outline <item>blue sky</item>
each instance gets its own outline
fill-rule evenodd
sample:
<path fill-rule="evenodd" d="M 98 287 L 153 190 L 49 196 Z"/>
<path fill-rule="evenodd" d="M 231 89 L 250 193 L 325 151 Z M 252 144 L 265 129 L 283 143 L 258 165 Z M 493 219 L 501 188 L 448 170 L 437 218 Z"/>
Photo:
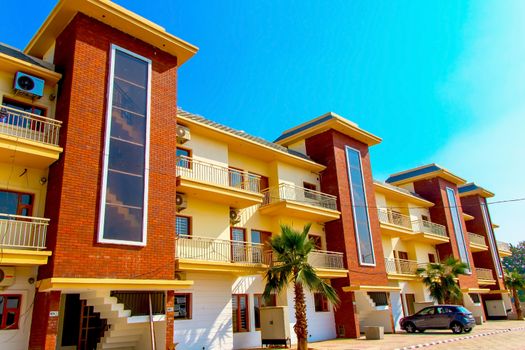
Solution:
<path fill-rule="evenodd" d="M 523 37 L 525 22 L 519 15 L 525 13 L 525 2 L 519 0 L 455 1 L 199 1 L 120 1 L 121 5 L 165 27 L 170 32 L 198 46 L 201 50 L 180 69 L 178 103 L 183 108 L 236 128 L 273 141 L 283 130 L 329 111 L 334 111 L 383 138 L 383 142 L 372 149 L 372 163 L 375 177 L 382 180 L 392 173 L 431 162 L 435 162 L 497 194 L 493 201 L 525 197 L 525 183 L 518 177 L 525 172 L 525 44 Z M 24 22 L 16 16 L 4 17 L 0 32 L 0 41 L 23 48 L 54 5 L 54 1 L 43 0 L 26 3 L 32 10 L 28 13 L 14 3 L 4 8 L 6 13 L 24 13 Z M 496 233 L 500 239 L 515 242 L 525 239 L 523 214 L 525 202 L 491 205 L 493 220 L 502 226 Z"/>

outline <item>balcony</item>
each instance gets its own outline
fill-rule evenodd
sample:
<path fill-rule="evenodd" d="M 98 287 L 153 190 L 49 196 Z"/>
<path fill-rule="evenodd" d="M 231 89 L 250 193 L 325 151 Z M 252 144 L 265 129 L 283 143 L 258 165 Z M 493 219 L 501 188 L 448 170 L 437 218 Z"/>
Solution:
<path fill-rule="evenodd" d="M 47 263 L 47 259 L 51 254 L 50 250 L 45 252 L 46 236 L 49 219 L 33 217 L 14 215 L 0 213 L 0 231 L 3 235 L 1 236 L 0 245 L 2 252 L 2 263 L 9 265 L 42 265 Z"/>
<path fill-rule="evenodd" d="M 179 235 L 176 244 L 176 257 L 178 260 L 178 269 L 188 271 L 208 271 L 231 272 L 240 275 L 247 275 L 260 273 L 264 273 L 272 261 L 272 255 L 264 245 L 247 242 L 217 239 L 195 236 Z M 308 262 L 313 266 L 321 278 L 328 278 L 345 277 L 348 271 L 344 268 L 343 253 L 315 250 L 310 253 Z"/>
<path fill-rule="evenodd" d="M 405 237 L 413 234 L 411 219 L 409 216 L 389 209 L 378 209 L 378 216 L 380 223 L 381 228 L 383 233 L 390 235 L 394 237 Z"/>
<path fill-rule="evenodd" d="M 282 184 L 276 187 L 272 187 L 262 191 L 264 196 L 264 199 L 259 212 L 265 215 L 280 216 L 291 216 L 317 222 L 325 222 L 335 220 L 340 217 L 340 213 L 337 209 L 337 197 L 320 192 L 289 184 Z"/>
<path fill-rule="evenodd" d="M 501 258 L 511 256 L 512 254 L 509 243 L 500 241 L 497 241 L 497 246 L 499 254 Z"/>
<path fill-rule="evenodd" d="M 0 162 L 14 163 L 20 165 L 43 169 L 47 167 L 58 159 L 62 149 L 59 145 L 59 133 L 62 121 L 56 120 L 4 106 L 0 106 L 0 150 Z"/>
<path fill-rule="evenodd" d="M 472 252 L 488 251 L 488 247 L 485 242 L 485 237 L 481 235 L 469 232 L 468 232 L 470 243 L 470 248 Z"/>
<path fill-rule="evenodd" d="M 495 285 L 496 283 L 495 279 L 494 278 L 493 272 L 491 269 L 481 268 L 477 268 L 478 267 L 475 268 L 478 281 L 479 285 Z"/>
<path fill-rule="evenodd" d="M 446 227 L 443 225 L 431 222 L 426 220 L 419 219 L 412 221 L 412 225 L 414 233 L 410 238 L 421 242 L 426 242 L 432 244 L 438 244 L 448 242 L 450 240 L 447 234 Z"/>
<path fill-rule="evenodd" d="M 397 259 L 393 259 L 385 258 L 385 268 L 389 279 L 398 280 L 414 280 L 418 278 L 416 272 L 419 267 L 424 267 L 426 263 L 419 263 L 415 260 Z"/>
<path fill-rule="evenodd" d="M 260 192 L 260 176 L 197 160 L 183 156 L 179 156 L 176 163 L 177 185 L 177 191 L 184 193 L 189 196 L 226 205 L 239 209 L 262 203 L 263 196 Z"/>

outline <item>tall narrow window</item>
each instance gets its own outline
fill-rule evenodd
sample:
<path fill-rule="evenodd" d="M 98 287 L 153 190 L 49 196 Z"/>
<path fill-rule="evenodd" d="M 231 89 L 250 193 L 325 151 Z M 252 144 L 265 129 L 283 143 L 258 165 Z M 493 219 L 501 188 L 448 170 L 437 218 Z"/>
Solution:
<path fill-rule="evenodd" d="M 457 206 L 455 191 L 451 188 L 447 187 L 446 189 L 449 207 L 453 223 L 454 230 L 461 261 L 467 264 L 470 271 L 470 263 L 468 257 L 468 253 L 466 245 L 464 233 L 460 218 L 459 210 Z"/>
<path fill-rule="evenodd" d="M 99 242 L 136 245 L 145 245 L 147 232 L 147 215 L 149 144 L 150 87 L 151 61 L 114 45 L 111 51 L 111 66 L 109 82 L 109 95 L 106 129 L 99 234 Z"/>
<path fill-rule="evenodd" d="M 481 205 L 483 218 L 489 240 L 490 247 L 494 264 L 497 270 L 498 277 L 502 277 L 503 275 L 501 264 L 497 250 L 497 246 L 495 241 L 494 234 L 491 223 L 489 215 L 485 201 Z"/>
<path fill-rule="evenodd" d="M 176 218 L 176 235 L 179 236 L 181 235 L 186 236 L 191 235 L 191 218 L 187 216 L 183 216 L 177 215 Z"/>
<path fill-rule="evenodd" d="M 249 330 L 248 302 L 248 294 L 232 294 L 232 318 L 233 332 L 248 332 Z"/>
<path fill-rule="evenodd" d="M 360 264 L 365 265 L 375 265 L 375 259 L 371 233 L 367 203 L 361 161 L 361 156 L 359 151 L 346 146 L 346 154 L 351 198 L 353 209 L 355 230 Z"/>

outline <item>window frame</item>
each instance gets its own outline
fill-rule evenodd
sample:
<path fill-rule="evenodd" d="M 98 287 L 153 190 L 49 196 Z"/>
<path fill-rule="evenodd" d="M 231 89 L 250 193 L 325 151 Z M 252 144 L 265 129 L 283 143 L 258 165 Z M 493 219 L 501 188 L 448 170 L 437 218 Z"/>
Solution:
<path fill-rule="evenodd" d="M 467 243 L 461 215 L 460 216 L 458 201 L 456 196 L 456 192 L 453 188 L 446 186 L 446 192 L 447 200 L 452 222 L 452 228 L 453 228 L 459 255 L 460 261 L 467 264 L 467 273 L 469 276 L 472 272 L 472 268 L 471 263 L 469 256 L 469 248 L 467 247 Z M 465 256 L 465 262 L 462 257 L 463 253 Z M 453 199 L 453 203 L 451 203 L 451 199 Z"/>
<path fill-rule="evenodd" d="M 9 96 L 4 95 L 3 97 L 2 95 L 2 101 L 1 105 L 6 107 L 10 107 L 3 104 L 5 103 L 17 105 L 29 107 L 31 108 L 31 111 L 22 111 L 21 109 L 21 112 L 29 113 L 42 117 L 47 118 L 48 111 L 48 107 L 33 104 L 18 100 Z M 44 115 L 41 115 L 34 113 L 36 108 L 37 109 L 42 110 L 43 114 Z"/>
<path fill-rule="evenodd" d="M 263 294 L 261 293 L 257 293 L 253 295 L 253 300 L 254 324 L 254 328 L 257 332 L 257 330 L 261 330 L 261 327 L 257 327 L 257 313 L 255 309 L 256 309 L 256 299 L 258 304 L 259 312 L 259 326 L 260 324 L 260 308 L 263 307 L 272 306 L 276 306 L 277 304 L 277 296 L 275 293 L 271 293 L 270 296 L 270 300 L 272 305 L 264 305 L 267 303 L 264 301 Z"/>
<path fill-rule="evenodd" d="M 0 298 L 3 298 L 4 300 L 1 318 L 0 319 L 0 330 L 15 330 L 19 329 L 19 323 L 21 312 L 22 298 L 22 294 L 0 294 Z M 17 297 L 18 299 L 17 309 L 7 308 L 7 299 L 10 297 Z M 5 325 L 7 317 L 8 312 L 12 312 L 15 311 L 15 322 L 9 328 Z"/>
<path fill-rule="evenodd" d="M 17 194 L 18 197 L 17 202 L 17 206 L 16 215 L 28 217 L 28 218 L 33 216 L 33 212 L 35 203 L 35 194 L 27 192 L 23 192 L 14 190 L 0 189 L 0 192 L 13 193 Z M 31 204 L 25 204 L 21 203 L 21 199 L 22 195 L 29 195 L 31 198 Z M 29 215 L 24 215 L 21 213 L 23 209 L 28 209 L 29 213 Z"/>
<path fill-rule="evenodd" d="M 178 157 L 177 155 L 177 151 L 180 150 L 185 151 L 189 154 L 188 155 L 184 157 L 186 157 L 189 159 L 187 168 L 186 166 L 179 165 L 177 161 L 177 163 L 176 166 L 181 168 L 188 169 L 192 169 L 192 164 L 194 163 L 190 160 L 192 160 L 192 154 L 193 156 L 192 149 L 191 149 L 184 147 L 177 146 L 176 149 L 176 157 Z"/>
<path fill-rule="evenodd" d="M 314 241 L 314 249 L 317 250 L 323 250 L 322 237 L 321 235 L 315 234 L 308 234 L 308 239 L 312 241 Z M 318 243 L 319 245 L 316 244 Z"/>
<path fill-rule="evenodd" d="M 179 217 L 188 219 L 188 232 L 187 236 L 192 236 L 193 230 L 193 223 L 192 216 L 175 214 L 177 215 L 175 215 L 177 221 L 178 216 Z M 179 234 L 177 232 L 177 226 L 175 229 L 175 233 L 178 238 Z M 178 222 L 175 222 L 175 226 L 177 223 Z"/>
<path fill-rule="evenodd" d="M 485 225 L 492 257 L 494 264 L 496 268 L 498 277 L 501 278 L 503 277 L 503 268 L 497 247 L 497 243 L 495 237 L 494 232 L 485 199 L 484 198 L 481 204 L 481 208 L 484 225 Z"/>
<path fill-rule="evenodd" d="M 101 195 L 99 207 L 99 221 L 97 239 L 97 243 L 136 246 L 147 246 L 148 207 L 150 156 L 150 141 L 151 97 L 152 61 L 147 58 L 114 44 L 111 44 L 110 51 L 110 64 L 108 78 L 108 86 L 106 99 L 107 103 L 105 121 L 105 134 L 102 173 Z M 142 237 L 142 241 L 134 241 L 104 238 L 105 211 L 106 205 L 108 175 L 109 171 L 109 155 L 111 135 L 111 128 L 115 72 L 116 50 L 143 61 L 148 65 L 147 69 L 148 73 L 147 85 L 146 114 L 145 112 L 146 123 L 144 153 L 144 187 L 143 197 Z"/>
<path fill-rule="evenodd" d="M 368 209 L 368 203 L 366 189 L 366 185 L 364 179 L 364 175 L 362 163 L 362 158 L 361 153 L 358 149 L 345 145 L 346 168 L 348 175 L 350 196 L 352 203 L 352 210 L 354 226 L 356 240 L 358 252 L 359 261 L 359 265 L 364 266 L 368 266 L 372 267 L 376 266 L 377 262 L 375 255 L 372 227 L 370 221 L 370 212 Z M 348 150 L 356 151 L 359 156 L 359 166 L 360 166 L 364 199 L 368 225 L 370 240 L 373 263 L 367 263 L 361 261 L 361 252 L 360 241 L 356 216 L 354 195 L 352 185 L 352 179 L 350 169 L 350 165 L 349 154 Z"/>
<path fill-rule="evenodd" d="M 317 312 L 330 312 L 330 309 L 328 299 L 323 293 L 315 292 L 313 293 L 314 303 L 314 311 Z M 321 309 L 316 308 L 319 300 L 320 302 Z"/>
<path fill-rule="evenodd" d="M 174 316 L 174 321 L 181 320 L 191 320 L 193 312 L 192 313 L 193 299 L 192 293 L 174 293 L 174 307 L 176 303 L 176 301 L 175 303 L 177 297 L 185 296 L 186 298 L 186 314 L 187 316 L 183 318 Z"/>
<path fill-rule="evenodd" d="M 249 309 L 250 307 L 248 294 L 232 294 L 232 299 L 235 298 L 237 299 L 237 331 L 233 330 L 233 304 L 232 307 L 232 329 L 233 333 L 245 333 L 250 332 L 250 316 Z M 241 315 L 240 300 L 241 298 L 245 298 L 246 310 L 246 329 L 241 329 Z"/>

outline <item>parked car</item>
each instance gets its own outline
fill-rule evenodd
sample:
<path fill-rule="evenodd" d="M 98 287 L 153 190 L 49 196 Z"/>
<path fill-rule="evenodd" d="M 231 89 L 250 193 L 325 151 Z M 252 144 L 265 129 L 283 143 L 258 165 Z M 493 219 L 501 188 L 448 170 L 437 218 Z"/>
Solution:
<path fill-rule="evenodd" d="M 401 319 L 400 324 L 401 328 L 408 333 L 423 332 L 428 329 L 451 329 L 454 333 L 458 334 L 464 331 L 467 333 L 471 331 L 475 325 L 475 320 L 471 312 L 463 306 L 453 305 L 436 305 L 434 306 L 426 307 L 415 314 Z"/>

